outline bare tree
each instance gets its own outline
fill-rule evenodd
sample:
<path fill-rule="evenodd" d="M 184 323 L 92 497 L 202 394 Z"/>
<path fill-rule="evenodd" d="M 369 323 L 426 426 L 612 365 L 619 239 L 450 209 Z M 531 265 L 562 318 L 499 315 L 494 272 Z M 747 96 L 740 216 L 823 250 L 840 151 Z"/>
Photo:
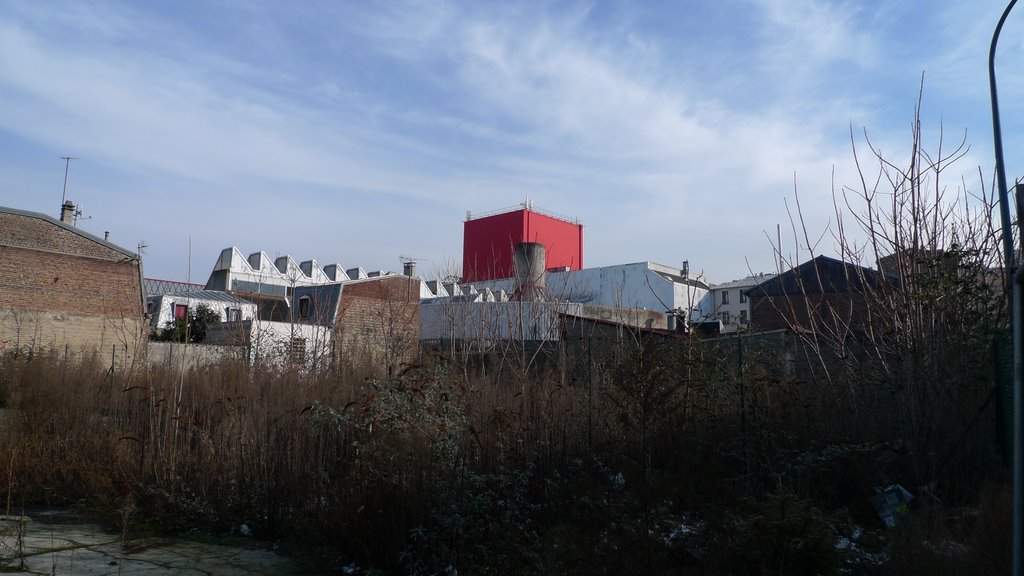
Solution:
<path fill-rule="evenodd" d="M 782 259 L 786 268 L 798 270 L 798 260 L 809 259 L 793 276 L 797 290 L 771 298 L 769 302 L 799 336 L 806 352 L 818 363 L 833 396 L 854 416 L 871 414 L 875 426 L 888 427 L 925 453 L 953 449 L 954 438 L 973 425 L 975 416 L 988 405 L 990 347 L 994 337 L 1006 328 L 1000 247 L 995 198 L 979 173 L 979 192 L 972 191 L 963 177 L 952 170 L 968 151 L 965 136 L 947 147 L 942 127 L 931 150 L 923 144 L 920 95 L 914 111 L 909 156 L 901 163 L 887 156 L 871 140 L 866 130 L 859 141 L 851 129 L 851 146 L 859 181 L 853 186 L 833 186 L 834 225 L 818 238 L 811 234 L 797 194 L 790 221 L 797 261 Z M 824 240 L 831 239 L 843 264 L 838 291 L 814 261 Z"/>

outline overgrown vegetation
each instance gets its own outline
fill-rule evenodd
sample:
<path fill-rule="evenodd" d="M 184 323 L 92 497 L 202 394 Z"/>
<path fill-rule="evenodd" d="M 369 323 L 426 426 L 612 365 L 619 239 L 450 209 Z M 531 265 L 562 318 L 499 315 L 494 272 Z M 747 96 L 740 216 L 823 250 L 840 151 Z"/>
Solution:
<path fill-rule="evenodd" d="M 221 321 L 218 313 L 205 304 L 199 303 L 194 310 L 189 310 L 185 317 L 168 320 L 158 334 L 158 339 L 162 341 L 199 343 L 205 340 L 208 327 Z"/>
<path fill-rule="evenodd" d="M 0 357 L 0 480 L 9 504 L 72 505 L 105 513 L 125 531 L 146 523 L 169 529 L 199 527 L 219 533 L 237 532 L 242 524 L 311 560 L 318 572 L 421 574 L 987 574 L 1008 572 L 1010 533 L 1008 490 L 994 432 L 992 341 L 1005 327 L 1002 294 L 989 280 L 997 254 L 989 200 L 950 193 L 937 182 L 950 157 L 923 153 L 917 126 L 909 167 L 899 167 L 877 155 L 880 174 L 861 190 L 837 194 L 837 202 L 867 230 L 868 244 L 855 244 L 841 226 L 835 236 L 842 256 L 857 262 L 893 254 L 900 282 L 865 291 L 857 305 L 867 324 L 855 325 L 839 313 L 819 314 L 808 332 L 711 340 L 628 331 L 619 339 L 565 343 L 566 350 L 540 350 L 529 363 L 470 354 L 423 354 L 416 365 L 372 367 L 356 358 L 343 370 L 248 365 L 231 359 L 184 374 L 154 368 L 124 379 L 95 357 L 78 360 L 42 353 Z M 901 525 L 887 530 L 869 501 L 876 489 L 899 483 L 917 496 Z"/>

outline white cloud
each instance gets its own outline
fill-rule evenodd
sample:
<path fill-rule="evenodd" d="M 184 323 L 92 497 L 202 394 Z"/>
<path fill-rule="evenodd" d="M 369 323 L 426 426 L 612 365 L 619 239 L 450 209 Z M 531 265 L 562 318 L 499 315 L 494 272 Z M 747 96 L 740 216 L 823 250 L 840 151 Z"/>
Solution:
<path fill-rule="evenodd" d="M 747 271 L 743 256 L 772 258 L 762 232 L 786 217 L 782 199 L 792 193 L 795 173 L 808 216 L 822 228 L 830 217 L 833 168 L 839 185 L 853 180 L 847 129 L 889 118 L 893 108 L 910 114 L 914 94 L 905 95 L 908 106 L 895 106 L 865 78 L 886 65 L 883 14 L 868 14 L 857 4 L 756 0 L 722 5 L 754 35 L 714 44 L 735 47 L 729 54 L 702 53 L 704 37 L 677 39 L 638 26 L 632 17 L 602 23 L 593 6 L 478 5 L 429 2 L 386 4 L 373 8 L 330 5 L 291 11 L 256 5 L 238 7 L 237 21 L 188 26 L 136 7 L 53 17 L 30 8 L 0 18 L 0 87 L 5 93 L 0 137 L 73 153 L 105 165 L 110 197 L 127 194 L 118 187 L 143 186 L 150 197 L 134 208 L 152 214 L 168 195 L 207 197 L 214 213 L 193 215 L 212 254 L 230 239 L 247 251 L 293 245 L 296 255 L 368 265 L 363 256 L 393 260 L 396 244 L 357 245 L 350 239 L 396 219 L 396 242 L 432 250 L 417 257 L 443 258 L 460 251 L 460 223 L 465 210 L 486 210 L 520 202 L 527 195 L 546 208 L 582 218 L 587 224 L 588 261 L 603 264 L 647 258 L 675 263 L 685 258 L 716 276 L 738 276 Z M 180 231 L 139 225 L 138 233 L 163 235 L 167 247 Z M 225 224 L 217 213 L 243 210 L 245 225 Z M 393 216 L 402 205 L 412 205 L 424 224 L 417 228 L 411 215 Z M 324 243 L 345 247 L 341 255 L 324 254 Z M 706 37 L 729 35 L 732 29 L 714 29 Z"/>

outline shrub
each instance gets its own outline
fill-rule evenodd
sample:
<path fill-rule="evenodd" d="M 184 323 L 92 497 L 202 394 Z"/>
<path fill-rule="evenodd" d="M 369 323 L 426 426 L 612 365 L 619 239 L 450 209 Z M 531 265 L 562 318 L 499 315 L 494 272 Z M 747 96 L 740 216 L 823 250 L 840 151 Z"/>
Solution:
<path fill-rule="evenodd" d="M 165 341 L 198 343 L 205 340 L 208 327 L 221 321 L 218 313 L 205 304 L 201 303 L 194 310 L 190 310 L 188 318 L 176 318 L 168 321 L 162 330 L 159 339 Z"/>

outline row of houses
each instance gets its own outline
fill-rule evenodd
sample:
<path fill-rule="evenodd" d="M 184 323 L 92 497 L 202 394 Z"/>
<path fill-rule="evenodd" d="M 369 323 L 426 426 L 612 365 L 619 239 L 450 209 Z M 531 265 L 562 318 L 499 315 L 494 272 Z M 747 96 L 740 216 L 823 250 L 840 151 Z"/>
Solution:
<path fill-rule="evenodd" d="M 674 334 L 695 330 L 714 335 L 740 330 L 799 330 L 826 316 L 854 325 L 861 310 L 855 295 L 888 280 L 881 272 L 820 256 L 780 275 L 758 275 L 715 286 L 688 269 L 647 262 L 598 267 L 549 266 L 544 243 L 517 242 L 512 277 L 491 278 L 478 268 L 473 282 L 454 278 L 422 280 L 411 261 L 400 274 L 294 260 L 288 256 L 272 259 L 261 251 L 246 256 L 234 246 L 220 252 L 205 285 L 143 278 L 140 256 L 73 226 L 69 219 L 0 207 L 0 349 L 57 349 L 69 354 L 95 350 L 132 363 L 145 354 L 147 340 L 175 322 L 190 319 L 201 305 L 219 320 L 207 329 L 204 344 L 241 347 L 253 354 L 269 354 L 306 364 L 355 358 L 392 369 L 413 358 L 421 346 L 471 345 L 483 348 L 511 340 L 539 343 L 563 341 L 575 326 L 588 323 Z"/>

